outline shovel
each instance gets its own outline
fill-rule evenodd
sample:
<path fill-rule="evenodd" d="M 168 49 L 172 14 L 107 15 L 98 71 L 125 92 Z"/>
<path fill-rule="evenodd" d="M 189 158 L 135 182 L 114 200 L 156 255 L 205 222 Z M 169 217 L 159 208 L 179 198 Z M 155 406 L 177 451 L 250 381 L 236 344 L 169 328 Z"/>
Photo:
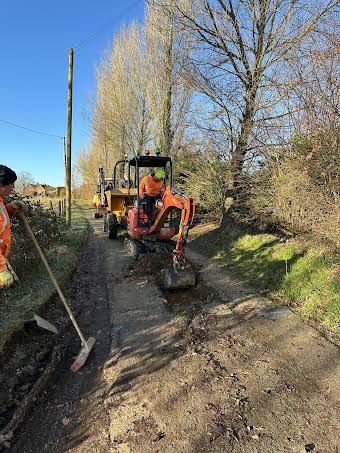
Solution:
<path fill-rule="evenodd" d="M 67 302 L 46 259 L 46 258 L 41 249 L 34 234 L 28 221 L 24 213 L 20 212 L 19 214 L 23 221 L 28 233 L 30 236 L 37 250 L 50 278 L 58 293 L 60 298 L 63 303 L 73 325 L 77 333 L 80 338 L 82 346 L 80 351 L 78 355 L 73 363 L 70 368 L 74 372 L 78 371 L 85 363 L 96 341 L 94 337 L 89 337 L 87 342 L 76 320 L 75 319 L 70 307 Z"/>
<path fill-rule="evenodd" d="M 40 328 L 44 329 L 56 334 L 58 333 L 58 329 L 52 324 L 43 318 L 38 315 L 34 313 L 33 314 L 33 319 L 37 324 Z"/>
<path fill-rule="evenodd" d="M 34 313 L 33 314 L 33 319 L 28 322 L 30 322 L 35 321 L 39 327 L 43 328 L 44 329 L 57 334 L 58 332 L 57 328 L 46 320 L 38 315 Z M 19 282 L 19 279 L 15 271 L 11 265 L 8 259 L 6 257 L 6 265 L 13 277 L 16 282 Z"/>

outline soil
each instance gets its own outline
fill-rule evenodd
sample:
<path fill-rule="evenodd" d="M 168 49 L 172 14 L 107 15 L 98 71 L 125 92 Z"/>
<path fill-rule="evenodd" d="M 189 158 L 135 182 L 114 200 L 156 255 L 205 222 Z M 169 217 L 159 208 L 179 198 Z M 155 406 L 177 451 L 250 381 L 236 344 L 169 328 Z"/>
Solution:
<path fill-rule="evenodd" d="M 193 251 L 189 257 L 199 275 L 195 289 L 163 292 L 160 285 L 163 270 L 169 263 L 169 257 L 152 255 L 141 257 L 136 261 L 128 257 L 120 241 L 109 241 L 101 230 L 101 220 L 91 220 L 92 232 L 68 294 L 78 314 L 79 323 L 86 333 L 97 337 L 96 345 L 83 369 L 73 375 L 69 367 L 80 346 L 73 330 L 65 325 L 65 318 L 61 320 L 57 300 L 53 301 L 45 317 L 60 327 L 61 333 L 58 337 L 29 325 L 8 348 L 1 362 L 2 383 L 0 393 L 2 405 L 0 444 L 9 451 L 18 453 L 69 452 L 184 452 L 340 452 L 340 381 L 339 348 L 289 310 L 277 309 L 275 303 L 260 296 L 240 282 L 230 278 L 224 269 Z"/>

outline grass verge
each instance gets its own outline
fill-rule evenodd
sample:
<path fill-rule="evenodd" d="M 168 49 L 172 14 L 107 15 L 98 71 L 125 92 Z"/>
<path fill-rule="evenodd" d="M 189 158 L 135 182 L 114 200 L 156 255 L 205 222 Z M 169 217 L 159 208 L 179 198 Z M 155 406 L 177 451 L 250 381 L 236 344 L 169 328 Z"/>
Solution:
<path fill-rule="evenodd" d="M 38 261 L 34 263 L 31 269 L 20 275 L 20 282 L 15 285 L 1 294 L 0 309 L 0 352 L 15 332 L 21 329 L 25 321 L 33 318 L 33 312 L 38 313 L 42 306 L 50 300 L 55 291 L 48 277 L 45 269 L 41 263 Z M 57 241 L 49 248 L 43 250 L 52 269 L 55 274 L 58 282 L 63 287 L 68 282 L 77 265 L 78 257 L 79 253 L 85 242 L 87 237 L 89 224 L 85 214 L 86 204 L 76 201 L 72 207 L 72 224 L 71 229 L 63 228 Z M 31 241 L 28 237 L 26 241 Z"/>
<path fill-rule="evenodd" d="M 338 254 L 325 245 L 316 245 L 300 238 L 294 238 L 284 242 L 274 235 L 264 234 L 251 235 L 243 233 L 236 228 L 223 229 L 212 225 L 207 229 L 197 227 L 198 231 L 193 230 L 191 245 L 211 258 L 226 264 L 229 273 L 245 280 L 254 287 L 267 291 L 269 296 L 282 298 L 298 308 L 299 312 L 320 322 L 327 328 L 331 330 L 337 330 L 340 326 L 340 259 Z"/>

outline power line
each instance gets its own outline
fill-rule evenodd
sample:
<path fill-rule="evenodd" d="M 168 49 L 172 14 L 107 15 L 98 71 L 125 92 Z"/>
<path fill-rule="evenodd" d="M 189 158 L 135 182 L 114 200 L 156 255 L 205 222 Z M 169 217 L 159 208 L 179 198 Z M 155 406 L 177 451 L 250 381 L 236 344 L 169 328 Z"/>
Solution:
<path fill-rule="evenodd" d="M 26 127 L 18 124 L 14 123 L 1 119 L 0 120 L 0 121 L 6 124 L 19 128 L 23 129 L 30 132 L 46 136 L 47 136 L 63 139 L 65 138 L 62 136 L 57 135 L 32 129 Z"/>
<path fill-rule="evenodd" d="M 131 10 L 141 2 L 141 0 L 137 0 L 132 3 L 126 8 L 117 16 L 112 20 L 99 28 L 78 44 L 75 48 L 75 52 L 87 44 L 87 43 L 101 32 L 108 28 L 120 20 L 125 14 Z M 58 138 L 64 140 L 65 137 L 60 135 L 52 134 L 45 132 L 29 128 L 6 120 L 0 119 L 0 121 L 6 124 L 34 133 L 42 135 L 47 136 Z"/>
<path fill-rule="evenodd" d="M 137 0 L 129 5 L 126 9 L 121 12 L 121 13 L 108 23 L 100 27 L 94 32 L 91 34 L 76 46 L 74 50 L 76 52 L 81 48 L 87 44 L 87 43 L 101 32 L 108 28 L 120 20 L 125 14 L 131 10 L 141 2 L 141 0 Z"/>

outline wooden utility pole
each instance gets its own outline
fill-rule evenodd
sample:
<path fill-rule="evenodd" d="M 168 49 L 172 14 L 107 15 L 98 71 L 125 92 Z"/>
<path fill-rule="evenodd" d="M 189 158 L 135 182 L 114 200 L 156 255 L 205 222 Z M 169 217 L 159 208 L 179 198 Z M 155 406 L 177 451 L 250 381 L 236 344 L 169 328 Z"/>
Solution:
<path fill-rule="evenodd" d="M 66 158 L 65 172 L 66 192 L 66 223 L 69 227 L 71 224 L 71 200 L 72 196 L 71 191 L 71 152 L 72 130 L 72 100 L 73 78 L 73 48 L 69 48 L 69 53 L 68 79 L 68 99 L 67 122 L 67 135 Z"/>

